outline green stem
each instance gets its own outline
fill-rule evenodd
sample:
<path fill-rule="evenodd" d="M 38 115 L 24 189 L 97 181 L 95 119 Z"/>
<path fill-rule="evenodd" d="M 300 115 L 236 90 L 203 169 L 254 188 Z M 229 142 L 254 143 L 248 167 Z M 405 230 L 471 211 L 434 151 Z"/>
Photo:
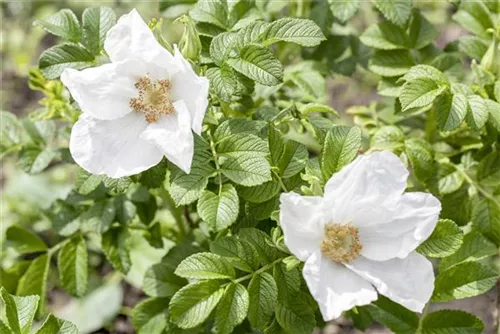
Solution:
<path fill-rule="evenodd" d="M 220 166 L 218 160 L 218 156 L 215 147 L 215 142 L 211 133 L 212 132 L 208 132 L 209 137 L 210 141 L 210 146 L 213 158 L 215 163 L 217 175 L 218 175 L 219 187 L 219 196 L 221 195 L 222 187 L 222 174 L 220 170 Z"/>
<path fill-rule="evenodd" d="M 418 327 L 416 331 L 416 333 L 421 333 L 423 322 L 424 317 L 425 317 L 428 312 L 430 306 L 430 302 L 428 302 L 424 307 L 422 314 L 419 321 Z"/>
<path fill-rule="evenodd" d="M 273 170 L 271 168 L 271 170 L 273 174 L 277 179 L 281 187 L 284 192 L 288 192 L 288 191 L 280 176 Z"/>
<path fill-rule="evenodd" d="M 276 260 L 273 262 L 262 267 L 254 272 L 234 280 L 234 283 L 239 283 L 246 280 L 253 278 L 254 276 L 266 271 L 271 268 L 275 265 L 281 262 L 284 258 L 279 258 L 281 259 Z"/>
<path fill-rule="evenodd" d="M 455 169 L 464 177 L 465 181 L 475 188 L 486 198 L 500 205 L 500 201 L 494 196 L 489 192 L 474 181 L 464 170 L 460 168 L 455 166 Z"/>
<path fill-rule="evenodd" d="M 70 242 L 71 239 L 69 238 L 58 243 L 50 248 L 47 252 L 49 256 L 49 257 L 53 255 L 55 253 L 61 248 L 65 245 Z"/>

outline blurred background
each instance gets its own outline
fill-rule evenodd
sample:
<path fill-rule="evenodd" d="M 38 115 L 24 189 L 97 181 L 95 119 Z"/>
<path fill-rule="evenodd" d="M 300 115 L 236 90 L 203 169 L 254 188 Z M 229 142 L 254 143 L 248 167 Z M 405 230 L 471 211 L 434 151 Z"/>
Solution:
<path fill-rule="evenodd" d="M 30 70 L 36 67 L 40 53 L 57 42 L 56 38 L 44 32 L 41 28 L 32 25 L 35 20 L 44 18 L 63 8 L 71 8 L 79 18 L 86 7 L 107 6 L 113 8 L 118 17 L 136 7 L 145 19 L 162 17 L 167 21 L 163 25 L 164 35 L 169 41 L 178 42 L 182 29 L 182 24 L 174 24 L 172 20 L 191 7 L 192 1 L 126 1 L 122 0 L 106 1 L 56 1 L 30 0 L 8 1 L 2 0 L 0 7 L 0 84 L 0 109 L 21 116 L 42 108 L 44 93 L 30 88 Z M 72 321 L 79 327 L 82 333 L 134 333 L 128 319 L 132 307 L 143 297 L 141 290 L 135 287 L 140 285 L 141 274 L 162 256 L 138 243 L 135 248 L 134 255 L 142 266 L 133 269 L 126 279 L 127 283 L 120 283 L 121 277 L 111 274 L 110 266 L 100 266 L 98 257 L 89 260 L 94 262 L 96 276 L 107 276 L 104 284 L 96 278 L 91 294 L 80 300 L 72 299 L 63 292 L 49 287 L 49 309 L 56 314 Z M 42 231 L 50 224 L 44 210 L 50 207 L 58 200 L 66 197 L 74 180 L 74 171 L 66 166 L 57 166 L 40 175 L 28 175 L 17 169 L 12 161 L 3 159 L 0 174 L 1 193 L 0 208 L 0 244 L 4 236 L 4 232 L 11 223 L 29 224 L 36 230 Z M 330 105 L 342 113 L 352 105 L 366 105 L 379 98 L 376 93 L 377 78 L 367 71 L 359 70 L 351 78 L 336 74 L 327 80 Z M 437 43 L 442 47 L 466 33 L 451 19 L 453 8 L 448 1 L 424 1 L 416 0 L 416 4 L 424 14 L 441 31 Z M 467 310 L 482 318 L 486 325 L 486 333 L 497 333 L 495 324 L 498 320 L 498 293 L 493 290 L 489 294 L 455 302 L 451 305 L 441 304 L 439 308 L 453 307 Z M 367 1 L 347 28 L 359 33 L 379 19 Z M 339 321 L 316 333 L 358 333 L 348 321 Z M 9 254 L 1 251 L 2 260 L 0 264 L 4 268 L 9 266 Z M 369 333 L 390 333 L 386 330 L 375 326 L 365 331 Z M 289 1 L 272 1 L 285 6 Z"/>

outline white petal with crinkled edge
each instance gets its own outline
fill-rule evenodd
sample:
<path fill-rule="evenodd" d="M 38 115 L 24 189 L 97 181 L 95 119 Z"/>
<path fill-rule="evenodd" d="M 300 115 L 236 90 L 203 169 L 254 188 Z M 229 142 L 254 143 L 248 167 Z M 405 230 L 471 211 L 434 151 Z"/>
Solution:
<path fill-rule="evenodd" d="M 186 173 L 190 173 L 194 150 L 194 141 L 193 134 L 191 130 L 191 117 L 183 101 L 178 101 L 174 103 L 175 112 L 169 115 L 162 116 L 159 122 L 151 123 L 141 135 L 141 138 L 155 145 L 161 150 L 168 160 L 175 164 Z"/>
<path fill-rule="evenodd" d="M 404 258 L 429 237 L 436 226 L 441 208 L 440 201 L 430 194 L 418 192 L 408 193 L 402 195 L 393 215 L 393 216 L 384 223 L 366 226 L 359 226 L 359 232 L 360 240 L 363 246 L 362 255 L 373 260 L 384 261 L 393 258 Z"/>
<path fill-rule="evenodd" d="M 97 120 L 84 112 L 72 128 L 70 143 L 70 151 L 75 161 L 83 168 L 89 172 L 96 175 L 104 174 L 113 178 L 117 178 L 132 175 L 146 170 L 158 164 L 163 157 L 162 152 L 154 145 L 139 137 L 148 125 L 142 113 L 130 113 L 121 118 L 113 120 Z"/>
<path fill-rule="evenodd" d="M 320 249 L 321 242 L 324 237 L 324 223 L 322 214 L 323 202 L 322 197 L 302 196 L 293 192 L 280 194 L 280 225 L 283 231 L 285 243 L 291 252 L 300 260 L 304 261 L 312 254 Z"/>
<path fill-rule="evenodd" d="M 375 286 L 379 293 L 415 312 L 421 312 L 431 296 L 434 288 L 434 277 L 433 268 L 431 262 L 421 255 L 415 252 L 411 252 L 405 259 L 393 259 L 386 261 L 374 261 L 361 257 L 346 266 Z"/>
<path fill-rule="evenodd" d="M 72 69 L 65 69 L 61 76 L 61 80 L 68 89 L 75 100 L 83 111 L 98 119 L 107 120 L 119 118 L 127 114 L 132 111 L 129 105 L 129 100 L 137 95 L 137 90 L 134 85 L 138 78 L 145 74 L 146 69 L 139 61 L 127 60 L 126 61 L 106 64 L 98 67 L 90 68 L 79 71 Z"/>
<path fill-rule="evenodd" d="M 304 266 L 303 273 L 304 278 L 312 295 L 318 303 L 324 320 L 327 321 L 340 317 L 343 312 L 348 310 L 355 306 L 366 305 L 377 299 L 377 294 L 372 285 L 358 275 L 342 265 L 338 264 L 323 256 L 320 252 L 316 252 L 309 257 Z"/>
<path fill-rule="evenodd" d="M 112 62 L 122 61 L 128 59 L 138 59 L 147 62 L 156 64 L 171 71 L 172 76 L 177 70 L 174 63 L 172 54 L 159 44 L 154 35 L 135 8 L 129 13 L 124 15 L 118 20 L 117 24 L 108 31 L 105 41 L 104 47 Z"/>
<path fill-rule="evenodd" d="M 325 187 L 325 202 L 331 207 L 329 220 L 333 222 L 348 222 L 356 226 L 364 226 L 382 223 L 392 216 L 392 211 L 406 187 L 408 171 L 399 158 L 389 151 L 382 151 L 360 156 L 329 179 Z"/>
<path fill-rule="evenodd" d="M 208 100 L 209 82 L 207 78 L 198 76 L 193 70 L 188 61 L 183 56 L 175 44 L 175 54 L 174 52 L 175 61 L 180 71 L 173 76 L 172 83 L 172 95 L 174 100 L 183 100 L 185 103 L 191 115 L 193 131 L 199 135 L 201 134 L 202 124 L 208 104 Z"/>

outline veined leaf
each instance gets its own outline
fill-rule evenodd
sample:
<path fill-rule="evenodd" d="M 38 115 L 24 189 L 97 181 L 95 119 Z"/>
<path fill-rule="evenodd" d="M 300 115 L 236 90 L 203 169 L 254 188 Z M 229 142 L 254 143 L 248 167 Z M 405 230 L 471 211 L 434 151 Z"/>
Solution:
<path fill-rule="evenodd" d="M 197 209 L 200 216 L 214 231 L 219 231 L 228 227 L 236 221 L 239 211 L 239 200 L 237 192 L 233 185 L 229 184 L 224 184 L 218 193 L 214 193 L 210 191 L 206 190 L 202 193 L 198 201 Z"/>
<path fill-rule="evenodd" d="M 426 107 L 432 104 L 437 97 L 441 94 L 446 91 L 447 87 L 438 85 L 434 80 L 426 78 L 418 78 L 406 82 L 403 86 L 401 91 L 400 100 L 403 111 L 407 111 L 416 108 Z"/>
<path fill-rule="evenodd" d="M 226 288 L 218 306 L 216 310 L 214 327 L 213 329 L 214 333 L 229 334 L 233 332 L 234 327 L 243 322 L 247 315 L 249 304 L 249 296 L 245 287 L 238 283 L 230 283 Z"/>
<path fill-rule="evenodd" d="M 79 43 L 81 36 L 81 30 L 79 21 L 75 14 L 69 9 L 61 9 L 60 11 L 53 15 L 43 20 L 37 20 L 33 23 L 35 26 L 39 26 L 48 32 L 52 34 L 72 42 Z"/>
<path fill-rule="evenodd" d="M 39 61 L 39 67 L 43 75 L 48 79 L 57 79 L 66 68 L 81 69 L 92 66 L 95 58 L 91 53 L 79 45 L 70 43 L 59 44 L 44 51 L 41 55 Z"/>
<path fill-rule="evenodd" d="M 482 321 L 472 314 L 459 310 L 440 310 L 428 314 L 422 319 L 421 330 L 421 334 L 444 334 L 448 333 L 461 334 L 478 334 L 483 333 L 484 325 Z"/>
<path fill-rule="evenodd" d="M 439 258 L 451 255 L 459 249 L 462 244 L 463 234 L 461 230 L 452 220 L 446 219 L 440 219 L 437 224 L 436 227 L 430 237 L 423 243 L 417 249 L 420 253 L 428 257 L 435 257 Z"/>
<path fill-rule="evenodd" d="M 358 10 L 360 6 L 360 0 L 328 0 L 332 14 L 342 22 L 345 22 L 355 15 Z"/>
<path fill-rule="evenodd" d="M 307 47 L 319 45 L 325 38 L 320 28 L 312 20 L 296 18 L 283 18 L 272 22 L 267 27 L 262 36 L 264 45 L 269 45 L 279 41 L 291 42 Z"/>
<path fill-rule="evenodd" d="M 409 27 L 409 35 L 412 48 L 416 49 L 420 49 L 426 46 L 431 43 L 439 35 L 439 31 L 422 15 L 421 15 L 420 11 L 414 10 Z"/>
<path fill-rule="evenodd" d="M 249 300 L 248 318 L 253 327 L 263 329 L 269 321 L 275 309 L 277 301 L 277 295 L 278 289 L 275 280 L 270 274 L 264 272 L 257 275 L 253 276 L 248 286 Z"/>
<path fill-rule="evenodd" d="M 208 318 L 219 302 L 223 295 L 224 290 L 217 281 L 213 280 L 201 281 L 187 285 L 177 292 L 171 299 L 169 308 L 170 312 L 171 320 L 181 328 L 193 328 L 204 322 Z"/>
<path fill-rule="evenodd" d="M 500 244 L 500 204 L 491 200 L 491 199 L 484 198 L 476 204 L 472 214 L 472 219 L 474 226 L 479 231 L 493 241 L 498 247 Z"/>
<path fill-rule="evenodd" d="M 329 131 L 326 137 L 321 153 L 321 168 L 325 179 L 329 179 L 333 173 L 337 172 L 344 166 L 351 162 L 356 157 L 361 146 L 361 133 L 360 129 L 356 127 L 336 126 Z"/>
<path fill-rule="evenodd" d="M 370 70 L 379 75 L 385 77 L 394 77 L 403 75 L 409 71 L 414 64 L 414 60 L 411 54 L 406 50 L 377 50 L 374 54 L 370 60 L 368 66 Z"/>
<path fill-rule="evenodd" d="M 477 95 L 468 96 L 468 100 L 469 106 L 468 112 L 466 116 L 466 120 L 469 125 L 472 129 L 477 130 L 483 127 L 488 119 L 489 114 L 487 105 L 484 99 Z"/>
<path fill-rule="evenodd" d="M 7 229 L 6 234 L 6 240 L 9 246 L 13 248 L 17 252 L 20 254 L 25 254 L 37 252 L 41 252 L 47 250 L 47 246 L 43 240 L 39 236 L 28 230 L 18 225 L 12 225 Z"/>
<path fill-rule="evenodd" d="M 180 277 L 198 279 L 227 279 L 234 278 L 235 274 L 233 267 L 225 259 L 218 255 L 206 252 L 204 253 L 197 253 L 190 256 L 180 263 L 174 273 Z"/>
<path fill-rule="evenodd" d="M 130 236 L 128 229 L 124 227 L 119 227 L 117 228 L 113 228 L 109 230 L 102 235 L 102 240 L 101 242 L 103 251 L 106 257 L 113 267 L 119 271 L 126 274 L 129 270 L 131 266 L 130 253 L 130 247 L 128 243 Z"/>
<path fill-rule="evenodd" d="M 259 185 L 270 180 L 271 180 L 271 174 L 269 162 L 262 156 L 245 155 L 236 157 L 230 156 L 225 159 L 221 167 L 221 172 L 232 181 L 240 185 L 247 186 L 252 186 Z"/>
<path fill-rule="evenodd" d="M 367 28 L 360 37 L 362 43 L 368 46 L 376 49 L 387 50 L 408 49 L 410 43 L 407 35 L 405 31 L 400 27 L 389 22 L 378 23 Z"/>
<path fill-rule="evenodd" d="M 71 294 L 78 297 L 83 296 L 87 289 L 88 279 L 88 259 L 86 243 L 83 237 L 80 235 L 69 240 L 69 242 L 64 245 L 59 252 L 58 257 L 58 262 L 59 276 L 64 289 Z"/>
<path fill-rule="evenodd" d="M 38 306 L 38 315 L 45 313 L 45 302 L 47 286 L 47 279 L 50 263 L 50 259 L 47 253 L 39 256 L 31 262 L 28 268 L 19 281 L 16 292 L 16 295 L 21 296 L 25 296 L 36 295 L 40 296 L 40 302 Z"/>
<path fill-rule="evenodd" d="M 235 45 L 237 37 L 236 33 L 230 32 L 225 32 L 220 34 L 219 34 L 213 38 L 210 44 L 210 55 L 214 61 L 217 65 L 222 66 L 226 60 L 230 55 L 234 57 L 236 52 L 233 49 Z"/>
<path fill-rule="evenodd" d="M 82 15 L 82 20 L 83 34 L 82 43 L 89 51 L 95 55 L 98 55 L 103 49 L 106 35 L 110 28 L 116 24 L 116 16 L 112 9 L 107 7 L 86 8 Z"/>
<path fill-rule="evenodd" d="M 166 298 L 151 298 L 142 301 L 135 306 L 132 312 L 131 321 L 138 334 L 161 334 L 165 332 L 169 324 L 168 319 L 169 312 L 168 307 L 169 300 Z"/>
<path fill-rule="evenodd" d="M 434 175 L 435 171 L 435 162 L 432 147 L 429 143 L 424 140 L 420 138 L 411 138 L 405 141 L 405 151 L 411 164 L 413 173 L 418 181 L 425 184 L 425 182 Z"/>
<path fill-rule="evenodd" d="M 261 203 L 265 202 L 269 200 L 278 194 L 281 188 L 278 182 L 274 181 L 269 181 L 257 186 L 249 187 L 238 187 L 238 193 L 244 200 L 255 203 Z"/>
<path fill-rule="evenodd" d="M 491 289 L 495 285 L 498 278 L 498 273 L 492 268 L 488 267 L 476 262 L 466 262 L 450 268 L 442 272 L 436 277 L 435 284 L 435 288 L 432 300 L 435 301 L 441 302 L 471 297 L 484 293 Z"/>
<path fill-rule="evenodd" d="M 473 1 L 467 1 L 462 3 L 461 4 L 459 10 L 453 15 L 453 19 L 459 23 L 463 28 L 471 32 L 476 35 L 487 38 L 489 37 L 487 30 L 495 27 L 494 20 L 487 6 L 483 2 Z"/>
<path fill-rule="evenodd" d="M 62 334 L 78 334 L 78 329 L 75 325 L 70 322 L 56 317 L 50 314 L 45 321 L 35 334 L 55 334 L 53 333 Z"/>
<path fill-rule="evenodd" d="M 212 87 L 216 93 L 222 100 L 227 102 L 231 101 L 231 100 L 237 89 L 237 81 L 235 76 L 230 68 L 224 66 L 220 68 L 216 67 L 208 69 L 206 74 L 210 82 L 210 87 Z"/>
<path fill-rule="evenodd" d="M 254 44 L 250 44 L 241 50 L 240 58 L 234 59 L 228 59 L 227 62 L 233 69 L 253 80 L 264 85 L 273 86 L 278 84 L 281 82 L 283 75 L 283 69 L 281 63 L 268 48 Z"/>
<path fill-rule="evenodd" d="M 402 26 L 405 24 L 410 16 L 412 7 L 412 0 L 372 0 L 372 2 L 383 15 L 387 19 L 393 23 Z"/>
<path fill-rule="evenodd" d="M 434 104 L 434 108 L 439 128 L 444 131 L 450 131 L 456 129 L 462 122 L 465 118 L 469 109 L 469 105 L 466 96 L 462 94 L 455 94 L 445 93 L 440 95 L 435 99 Z"/>
<path fill-rule="evenodd" d="M 301 334 L 308 334 L 312 332 L 316 323 L 313 311 L 304 299 L 304 298 L 299 296 L 288 302 L 286 302 L 279 300 L 276 307 L 276 319 L 278 322 L 287 332 Z"/>
<path fill-rule="evenodd" d="M 209 249 L 214 253 L 223 257 L 235 267 L 243 271 L 252 272 L 259 268 L 259 258 L 258 253 L 254 246 L 245 240 L 240 240 L 233 236 L 229 236 L 220 238 L 212 242 Z"/>
<path fill-rule="evenodd" d="M 228 11 L 227 4 L 225 0 L 201 0 L 197 2 L 196 7 L 190 11 L 190 16 L 196 21 L 209 23 L 217 26 L 223 29 L 229 28 L 228 15 Z"/>
<path fill-rule="evenodd" d="M 477 177 L 478 181 L 482 184 L 488 185 L 495 186 L 500 184 L 500 151 L 493 151 L 480 161 L 477 170 Z"/>
<path fill-rule="evenodd" d="M 386 326 L 391 330 L 397 333 L 402 333 L 409 334 L 417 332 L 418 324 L 419 320 L 417 315 L 400 305 L 383 296 L 379 296 L 377 300 L 367 307 L 371 316 L 378 322 Z"/>

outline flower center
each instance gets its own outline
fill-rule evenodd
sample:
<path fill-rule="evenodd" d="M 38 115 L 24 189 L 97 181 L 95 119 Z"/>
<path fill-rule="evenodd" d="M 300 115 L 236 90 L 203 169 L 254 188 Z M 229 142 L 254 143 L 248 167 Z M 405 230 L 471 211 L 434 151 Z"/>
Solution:
<path fill-rule="evenodd" d="M 147 75 L 140 78 L 135 84 L 135 86 L 138 92 L 138 96 L 130 99 L 129 106 L 135 111 L 144 113 L 145 118 L 148 123 L 153 123 L 158 121 L 161 115 L 166 115 L 170 114 L 175 110 L 170 99 L 171 87 L 171 81 L 166 79 L 160 80 L 151 80 Z"/>
<path fill-rule="evenodd" d="M 335 262 L 344 263 L 349 263 L 358 258 L 363 248 L 359 238 L 358 229 L 350 224 L 342 224 L 330 223 L 325 226 L 325 237 L 321 244 L 321 250 L 323 254 Z"/>

